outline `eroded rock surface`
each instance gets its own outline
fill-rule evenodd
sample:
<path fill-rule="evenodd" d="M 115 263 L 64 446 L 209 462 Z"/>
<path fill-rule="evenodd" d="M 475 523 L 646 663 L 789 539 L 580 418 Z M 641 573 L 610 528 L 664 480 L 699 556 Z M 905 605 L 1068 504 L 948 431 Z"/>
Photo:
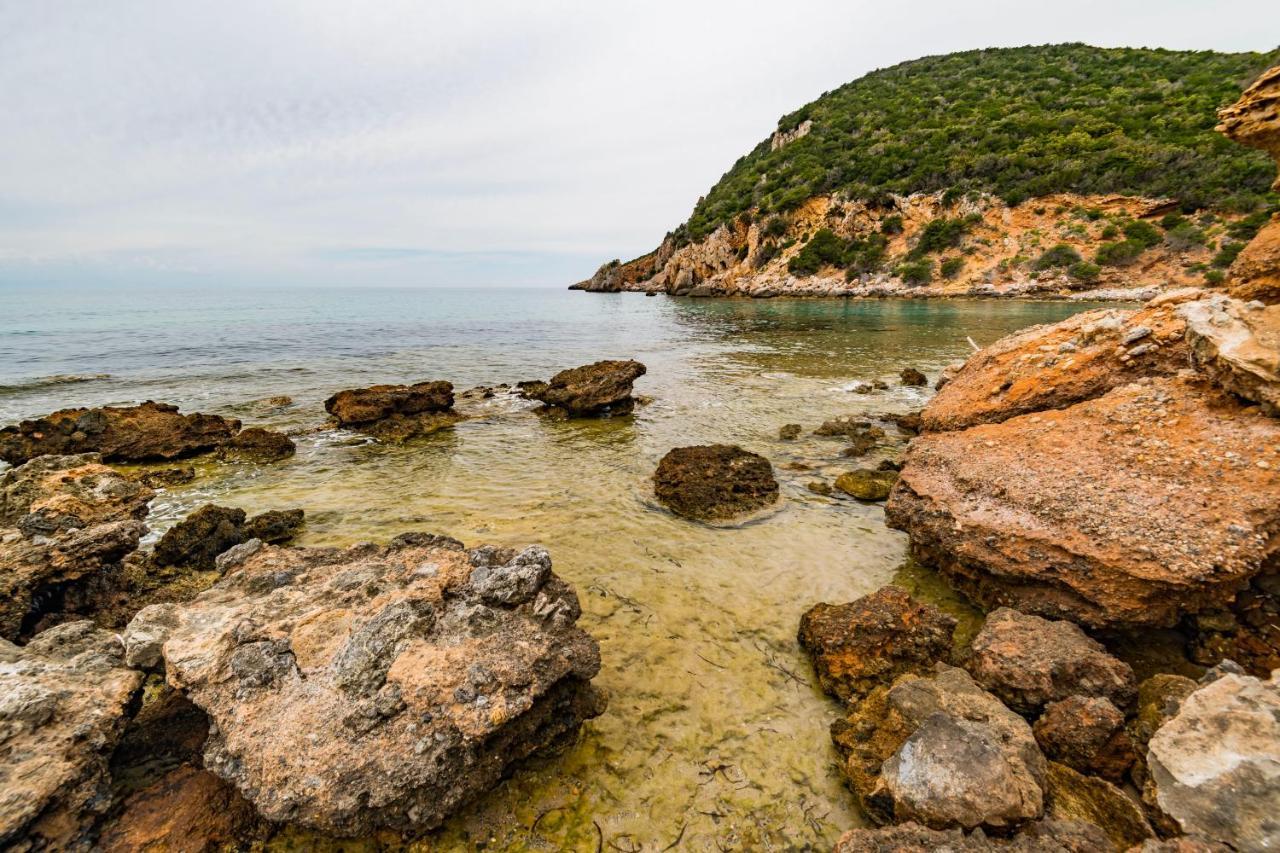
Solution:
<path fill-rule="evenodd" d="M 167 680 L 207 712 L 213 724 L 204 757 L 206 767 L 235 786 L 267 819 L 301 824 L 338 835 L 360 835 L 381 827 L 410 833 L 435 826 L 468 799 L 493 786 L 514 762 L 572 737 L 584 720 L 602 712 L 603 698 L 589 683 L 600 665 L 596 642 L 574 625 L 580 611 L 574 589 L 554 575 L 545 549 L 465 549 L 453 539 L 408 533 L 388 546 L 362 545 L 344 550 L 269 547 L 233 550 L 219 560 L 227 576 L 189 603 L 144 608 L 125 632 L 128 658 L 142 667 L 164 661 Z"/>
<path fill-rule="evenodd" d="M 140 851 L 206 851 L 236 848 L 254 829 L 258 819 L 251 805 L 232 787 L 211 773 L 188 766 L 179 766 L 158 781 L 128 798 L 119 816 L 104 830 L 97 846 L 104 853 L 136 853 Z"/>
<path fill-rule="evenodd" d="M 646 373 L 646 366 L 634 360 L 605 360 L 559 372 L 547 382 L 521 383 L 523 392 L 528 398 L 538 400 L 554 411 L 572 417 L 583 417 L 626 414 L 632 411 L 635 401 L 632 396 L 633 382 Z"/>
<path fill-rule="evenodd" d="M 325 410 L 334 417 L 339 427 L 355 429 L 386 441 L 401 441 L 430 434 L 455 424 L 463 418 L 453 410 L 454 396 L 452 384 L 446 381 L 430 381 L 407 385 L 377 385 L 366 388 L 343 390 L 328 398 L 324 404 Z"/>
<path fill-rule="evenodd" d="M 1011 838 L 989 837 L 980 829 L 967 834 L 960 829 L 934 830 L 911 821 L 898 826 L 853 830 L 842 835 L 833 853 L 989 853 L 994 850 L 1003 853 L 1096 853 L 1109 849 L 1109 839 L 1098 827 L 1079 821 L 1045 820 L 1030 825 Z"/>
<path fill-rule="evenodd" d="M 733 445 L 707 445 L 676 448 L 668 452 L 659 463 L 654 476 L 655 495 L 661 502 L 678 515 L 697 520 L 713 520 L 729 518 L 765 508 L 778 501 L 779 489 L 768 459 Z"/>
<path fill-rule="evenodd" d="M 842 492 L 859 500 L 873 502 L 882 501 L 888 498 L 899 475 L 897 470 L 876 468 L 878 469 L 857 469 L 843 473 L 836 478 L 835 487 Z"/>
<path fill-rule="evenodd" d="M 1263 73 L 1241 96 L 1235 103 L 1219 111 L 1219 124 L 1216 129 L 1235 141 L 1267 152 L 1280 166 L 1280 65 Z M 1270 303 L 1280 302 L 1280 218 L 1274 216 L 1236 258 L 1229 271 L 1231 295 L 1244 300 L 1258 299 Z M 1280 176 L 1272 186 L 1280 191 Z"/>
<path fill-rule="evenodd" d="M 153 549 L 152 562 L 157 566 L 180 566 L 199 571 L 215 570 L 217 557 L 229 549 L 255 538 L 271 544 L 286 542 L 294 536 L 303 523 L 305 516 L 303 510 L 269 511 L 249 518 L 243 509 L 206 504 L 191 513 L 164 533 Z"/>
<path fill-rule="evenodd" d="M 223 458 L 259 462 L 274 462 L 293 456 L 296 451 L 296 444 L 285 434 L 258 427 L 250 427 L 240 431 L 219 449 L 219 453 Z"/>
<path fill-rule="evenodd" d="M 1268 415 L 1280 415 L 1280 305 L 1267 307 L 1257 304 L 1250 305 L 1227 297 L 1215 297 L 1186 304 L 1178 308 L 1187 325 L 1187 336 L 1193 360 L 1199 369 L 1224 389 L 1260 405 Z"/>
<path fill-rule="evenodd" d="M 1065 765 L 1050 762 L 1046 774 L 1049 816 L 1061 820 L 1081 821 L 1101 828 L 1107 835 L 1116 850 L 1125 850 L 1153 837 L 1155 833 L 1145 817 L 1141 804 L 1116 786 L 1100 778 L 1084 775 Z"/>
<path fill-rule="evenodd" d="M 63 624 L 39 634 L 22 648 L 0 641 L 0 848 L 17 851 L 90 849 L 89 829 L 111 804 L 107 760 L 125 725 L 127 706 L 142 677 L 122 664 L 122 645 L 118 637 L 83 621 Z"/>
<path fill-rule="evenodd" d="M 1125 727 L 1125 716 L 1110 700 L 1099 697 L 1072 696 L 1066 699 L 1049 703 L 1032 728 L 1036 739 L 1046 757 L 1082 773 L 1099 775 L 1113 782 L 1121 782 L 1135 759 L 1134 747 Z"/>

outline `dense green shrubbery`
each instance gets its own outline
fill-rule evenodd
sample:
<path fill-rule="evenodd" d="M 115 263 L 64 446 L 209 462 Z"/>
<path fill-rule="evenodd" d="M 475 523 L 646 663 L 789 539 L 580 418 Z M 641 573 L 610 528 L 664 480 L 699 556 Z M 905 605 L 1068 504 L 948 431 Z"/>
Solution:
<path fill-rule="evenodd" d="M 897 214 L 893 214 L 884 218 L 881 223 L 880 230 L 882 234 L 889 235 L 894 235 L 902 233 L 904 229 L 903 219 L 901 215 Z"/>
<path fill-rule="evenodd" d="M 788 272 L 798 276 L 811 276 L 824 267 L 846 267 L 846 278 L 850 280 L 861 274 L 873 272 L 879 269 L 883 261 L 888 240 L 882 234 L 873 234 L 861 239 L 845 240 L 834 234 L 830 229 L 821 228 L 813 236 L 788 263 Z"/>
<path fill-rule="evenodd" d="M 953 257 L 945 260 L 941 263 L 939 270 L 941 276 L 946 279 L 952 279 L 956 277 L 962 269 L 965 262 L 963 257 Z"/>
<path fill-rule="evenodd" d="M 927 283 L 932 279 L 933 262 L 927 258 L 907 261 L 897 267 L 894 271 L 907 285 L 922 285 Z"/>
<path fill-rule="evenodd" d="M 966 233 L 982 217 L 974 216 L 962 218 L 952 218 L 942 217 L 934 219 L 927 223 L 918 236 L 916 244 L 910 252 L 911 259 L 917 259 L 931 253 L 958 246 Z"/>
<path fill-rule="evenodd" d="M 1042 271 L 1053 268 L 1068 267 L 1081 262 L 1082 258 L 1074 248 L 1064 243 L 1059 243 L 1043 253 L 1033 264 L 1033 269 Z"/>
<path fill-rule="evenodd" d="M 1239 254 L 1246 244 L 1242 242 L 1225 242 L 1215 254 L 1211 260 L 1211 266 L 1225 269 L 1231 265 Z"/>
<path fill-rule="evenodd" d="M 1137 240 L 1124 240 L 1115 242 L 1105 243 L 1098 247 L 1095 259 L 1096 264 L 1104 266 L 1123 266 L 1133 263 L 1147 247 Z"/>
<path fill-rule="evenodd" d="M 767 139 L 735 164 L 697 206 L 685 227 L 674 232 L 678 240 L 698 240 L 755 205 L 769 212 L 784 211 L 817 194 L 838 192 L 876 203 L 891 193 L 949 191 L 953 201 L 963 191 L 991 191 L 1010 203 L 1055 192 L 1124 193 L 1178 198 L 1185 210 L 1214 206 L 1250 211 L 1267 200 L 1275 168 L 1263 153 L 1236 145 L 1213 131 L 1216 108 L 1234 100 L 1255 75 L 1280 60 L 1280 52 L 1231 54 L 1143 49 L 1112 49 L 1072 44 L 974 51 L 921 59 L 871 73 L 824 96 L 780 120 L 779 129 L 790 130 L 808 117 L 814 121 L 810 134 L 773 152 Z"/>
<path fill-rule="evenodd" d="M 1092 283 L 1098 280 L 1102 269 L 1096 264 L 1084 261 L 1080 261 L 1071 265 L 1068 270 L 1068 274 L 1073 278 L 1084 283 Z"/>

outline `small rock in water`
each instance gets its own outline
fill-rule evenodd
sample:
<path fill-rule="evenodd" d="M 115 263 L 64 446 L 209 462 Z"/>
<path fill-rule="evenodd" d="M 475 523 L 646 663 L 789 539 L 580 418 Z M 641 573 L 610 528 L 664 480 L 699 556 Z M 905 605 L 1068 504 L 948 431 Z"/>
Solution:
<path fill-rule="evenodd" d="M 802 425 L 793 423 L 787 424 L 780 428 L 778 437 L 782 440 L 795 440 L 800 436 L 802 429 Z"/>
<path fill-rule="evenodd" d="M 660 462 L 654 476 L 655 494 L 660 501 L 678 515 L 695 520 L 712 520 L 729 518 L 764 508 L 776 502 L 779 492 L 769 461 L 760 455 L 729 445 L 712 445 L 676 448 L 668 452 Z"/>
<path fill-rule="evenodd" d="M 903 385 L 911 387 L 922 387 L 928 384 L 927 376 L 919 370 L 911 367 L 907 367 L 902 370 L 900 378 Z"/>
<path fill-rule="evenodd" d="M 858 469 L 840 475 L 835 482 L 836 488 L 859 500 L 876 502 L 887 499 L 894 484 L 898 478 L 898 472 L 868 469 Z"/>

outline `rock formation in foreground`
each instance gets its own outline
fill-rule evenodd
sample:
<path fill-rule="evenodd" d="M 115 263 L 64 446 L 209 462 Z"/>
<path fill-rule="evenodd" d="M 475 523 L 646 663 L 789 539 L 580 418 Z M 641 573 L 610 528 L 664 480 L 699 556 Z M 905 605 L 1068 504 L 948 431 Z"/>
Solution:
<path fill-rule="evenodd" d="M 198 413 L 181 415 L 176 406 L 148 401 L 136 406 L 67 409 L 0 429 L 0 459 L 17 466 L 40 455 L 100 454 L 103 461 L 138 462 L 178 459 L 231 446 L 231 451 L 274 460 L 290 454 L 293 446 L 287 437 L 256 428 L 237 445 L 236 439 L 242 428 L 239 420 Z"/>
<path fill-rule="evenodd" d="M 234 785 L 268 820 L 300 824 L 342 836 L 363 835 L 380 828 L 413 833 L 434 827 L 470 798 L 494 785 L 518 760 L 571 739 L 585 720 L 603 711 L 603 698 L 589 682 L 600 666 L 597 644 L 574 624 L 580 612 L 574 589 L 553 574 L 547 552 L 535 546 L 521 551 L 484 547 L 468 551 L 453 539 L 408 533 L 387 546 L 360 545 L 345 550 L 238 546 L 219 559 L 227 576 L 188 603 L 148 606 L 125 632 L 127 660 L 142 667 L 164 663 L 167 681 L 207 712 L 213 724 L 205 750 L 205 767 Z"/>
<path fill-rule="evenodd" d="M 646 373 L 646 366 L 635 360 L 605 360 L 559 372 L 546 382 L 520 382 L 521 395 L 542 402 L 548 414 L 575 418 L 630 414 L 636 402 L 632 395 L 633 382 Z"/>
<path fill-rule="evenodd" d="M 382 385 L 339 391 L 324 402 L 325 409 L 335 420 L 339 427 L 357 430 L 386 441 L 401 441 L 430 434 L 454 425 L 463 418 L 453 410 L 454 400 L 453 385 L 446 381 L 429 381 L 408 385 Z"/>
<path fill-rule="evenodd" d="M 654 490 L 658 500 L 678 515 L 695 520 L 708 521 L 728 519 L 766 508 L 778 500 L 779 488 L 768 460 L 759 455 L 732 445 L 707 445 L 676 448 L 665 454 L 654 473 Z"/>

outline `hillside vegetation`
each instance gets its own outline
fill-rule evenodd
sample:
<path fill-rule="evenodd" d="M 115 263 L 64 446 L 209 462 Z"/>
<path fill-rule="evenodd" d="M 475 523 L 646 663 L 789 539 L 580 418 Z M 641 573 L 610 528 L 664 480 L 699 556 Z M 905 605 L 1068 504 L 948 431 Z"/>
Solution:
<path fill-rule="evenodd" d="M 768 138 L 735 164 L 697 205 L 690 219 L 672 234 L 676 246 L 698 241 L 754 209 L 756 215 L 786 212 L 821 194 L 874 202 L 892 193 L 944 192 L 957 198 L 967 193 L 992 193 L 1012 205 L 1029 198 L 1064 192 L 1175 198 L 1186 212 L 1206 208 L 1248 213 L 1275 201 L 1268 191 L 1275 170 L 1266 154 L 1238 146 L 1213 131 L 1216 109 L 1234 100 L 1255 75 L 1280 60 L 1280 52 L 1230 54 L 1149 49 L 1106 49 L 1075 44 L 975 51 L 921 59 L 874 72 L 821 97 L 779 120 L 778 131 L 787 134 L 812 121 L 807 134 L 774 148 Z"/>

